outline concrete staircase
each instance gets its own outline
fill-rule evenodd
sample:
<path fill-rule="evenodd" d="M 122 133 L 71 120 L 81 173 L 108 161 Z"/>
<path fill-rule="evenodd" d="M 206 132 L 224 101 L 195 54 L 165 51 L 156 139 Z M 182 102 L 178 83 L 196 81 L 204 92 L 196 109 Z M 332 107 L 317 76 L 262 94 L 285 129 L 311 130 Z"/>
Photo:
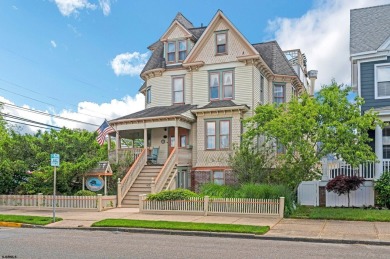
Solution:
<path fill-rule="evenodd" d="M 149 194 L 151 191 L 151 180 L 152 178 L 156 178 L 158 174 L 161 170 L 163 166 L 151 165 L 145 165 L 132 186 L 131 187 L 129 191 L 123 199 L 122 203 L 122 207 L 126 207 L 135 208 L 139 206 L 139 195 L 142 194 Z"/>

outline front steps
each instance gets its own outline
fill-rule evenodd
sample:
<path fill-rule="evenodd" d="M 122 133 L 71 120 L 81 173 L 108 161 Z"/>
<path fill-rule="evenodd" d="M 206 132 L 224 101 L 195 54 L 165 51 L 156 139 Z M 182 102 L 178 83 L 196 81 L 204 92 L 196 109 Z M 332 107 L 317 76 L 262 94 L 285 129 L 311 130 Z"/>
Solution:
<path fill-rule="evenodd" d="M 139 204 L 139 195 L 142 194 L 147 194 L 151 193 L 151 182 L 152 178 L 156 178 L 158 174 L 161 170 L 163 166 L 151 165 L 145 165 L 132 186 L 131 187 L 129 191 L 123 199 L 121 204 L 122 206 L 123 207 L 138 208 Z"/>

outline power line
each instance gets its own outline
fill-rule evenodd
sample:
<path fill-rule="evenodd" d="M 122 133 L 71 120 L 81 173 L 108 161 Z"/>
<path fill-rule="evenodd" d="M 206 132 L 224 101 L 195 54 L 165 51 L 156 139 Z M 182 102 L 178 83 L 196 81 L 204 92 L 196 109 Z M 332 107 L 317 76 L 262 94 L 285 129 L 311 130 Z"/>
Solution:
<path fill-rule="evenodd" d="M 62 129 L 61 127 L 56 126 L 48 124 L 43 123 L 28 119 L 13 115 L 11 115 L 4 113 L 0 113 L 0 115 L 1 115 L 5 117 L 10 117 L 8 118 L 20 120 L 26 122 L 35 124 L 49 127 L 53 128 Z"/>
<path fill-rule="evenodd" d="M 63 117 L 56 115 L 51 114 L 36 110 L 34 110 L 7 103 L 0 102 L 0 104 L 2 104 L 11 107 L 21 110 L 23 110 L 34 113 L 42 115 L 51 117 L 60 119 L 84 124 L 94 126 L 101 126 L 95 124 L 81 121 L 68 118 Z"/>
<path fill-rule="evenodd" d="M 47 127 L 40 126 L 31 124 L 18 121 L 14 121 L 6 119 L 4 119 L 4 121 L 11 122 L 11 123 L 15 123 L 29 126 L 38 128 L 47 129 Z M 59 129 L 53 128 L 51 129 L 57 130 Z"/>

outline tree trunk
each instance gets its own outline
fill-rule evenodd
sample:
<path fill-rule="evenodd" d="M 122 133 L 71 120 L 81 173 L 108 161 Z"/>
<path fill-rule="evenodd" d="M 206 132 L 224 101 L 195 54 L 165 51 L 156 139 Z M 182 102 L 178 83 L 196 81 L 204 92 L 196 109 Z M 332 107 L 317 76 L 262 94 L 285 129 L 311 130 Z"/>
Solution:
<path fill-rule="evenodd" d="M 350 207 L 350 192 L 346 193 L 349 195 L 347 195 L 348 197 L 348 207 Z"/>

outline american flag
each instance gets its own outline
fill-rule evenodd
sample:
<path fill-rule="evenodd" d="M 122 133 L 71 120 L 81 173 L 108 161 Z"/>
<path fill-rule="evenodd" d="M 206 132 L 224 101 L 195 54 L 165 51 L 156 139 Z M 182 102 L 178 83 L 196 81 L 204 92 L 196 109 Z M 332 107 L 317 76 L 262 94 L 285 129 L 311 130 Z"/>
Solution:
<path fill-rule="evenodd" d="M 99 144 L 102 145 L 104 144 L 104 142 L 106 135 L 110 133 L 115 132 L 114 128 L 112 128 L 108 123 L 106 119 L 101 126 L 97 129 L 98 135 L 96 139 Z"/>

